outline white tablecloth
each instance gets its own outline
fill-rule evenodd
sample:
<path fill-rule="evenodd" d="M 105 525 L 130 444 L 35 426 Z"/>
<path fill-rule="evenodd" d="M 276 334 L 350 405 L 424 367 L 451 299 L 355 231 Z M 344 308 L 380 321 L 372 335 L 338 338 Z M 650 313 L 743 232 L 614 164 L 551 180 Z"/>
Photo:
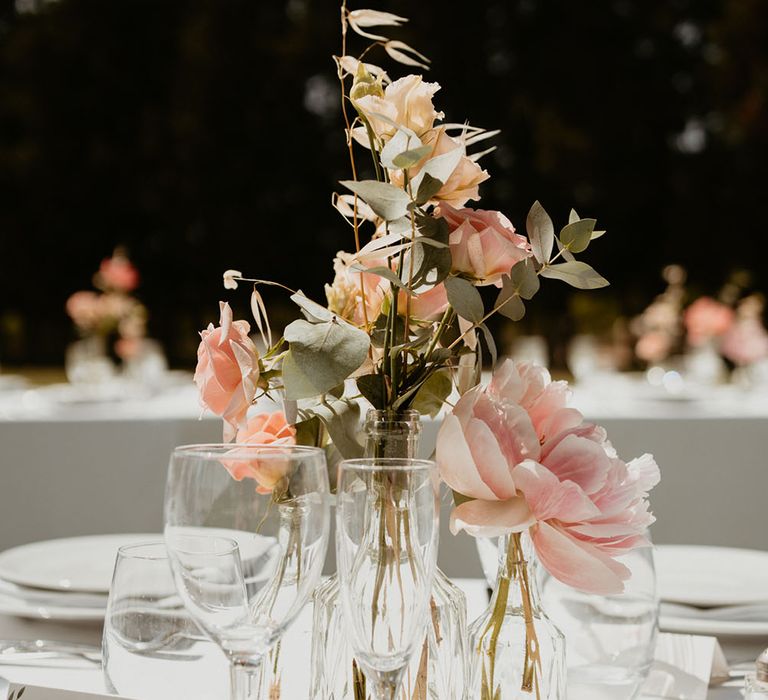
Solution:
<path fill-rule="evenodd" d="M 162 524 L 162 502 L 168 457 L 174 445 L 221 441 L 221 419 L 209 416 L 201 419 L 194 384 L 183 386 L 146 399 L 116 403 L 60 404 L 46 399 L 45 392 L 0 392 L 0 549 L 49 538 L 101 533 L 160 531 Z M 658 520 L 652 531 L 656 543 L 710 544 L 767 549 L 768 450 L 764 447 L 768 433 L 768 397 L 714 390 L 700 400 L 653 399 L 637 391 L 637 385 L 618 383 L 576 390 L 574 402 L 589 418 L 604 425 L 621 456 L 627 460 L 648 451 L 654 453 L 662 469 L 662 482 L 652 495 L 652 504 Z M 466 536 L 452 537 L 447 529 L 447 517 L 443 517 L 440 564 L 449 576 L 481 576 L 473 541 Z M 423 435 L 423 454 L 429 456 L 437 433 L 438 423 L 426 422 Z M 446 498 L 445 516 L 451 507 Z"/>
<path fill-rule="evenodd" d="M 105 692 L 101 670 L 97 667 L 85 667 L 81 664 L 76 667 L 65 663 L 60 667 L 52 667 L 0 665 L 0 676 L 12 681 L 91 692 Z M 0 615 L 0 638 L 13 639 L 34 639 L 39 638 L 100 643 L 100 629 L 98 625 L 78 625 L 40 621 L 27 621 Z M 292 654 L 291 649 L 307 648 L 311 627 L 311 606 L 307 606 L 294 626 L 287 634 L 283 645 L 284 653 Z M 459 579 L 455 581 L 467 593 L 468 615 L 470 620 L 479 615 L 488 602 L 484 581 L 473 579 Z M 726 655 L 732 663 L 757 656 L 766 640 L 743 639 L 734 645 L 724 644 Z M 736 700 L 742 697 L 738 683 L 731 686 L 710 689 L 707 700 Z M 297 662 L 291 669 L 291 675 L 297 674 L 300 684 L 308 684 L 309 659 L 299 657 L 295 651 Z M 222 658 L 222 698 L 226 696 L 226 666 Z M 303 700 L 303 698 L 287 697 L 284 700 Z M 146 679 L 150 685 L 152 680 Z"/>

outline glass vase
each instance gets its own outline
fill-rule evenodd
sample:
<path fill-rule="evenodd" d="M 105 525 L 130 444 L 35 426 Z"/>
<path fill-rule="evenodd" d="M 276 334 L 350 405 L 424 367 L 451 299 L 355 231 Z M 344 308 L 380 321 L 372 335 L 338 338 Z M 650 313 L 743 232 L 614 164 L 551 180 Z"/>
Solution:
<path fill-rule="evenodd" d="M 414 654 L 407 671 L 400 696 L 401 700 L 465 700 L 468 674 L 467 649 L 466 603 L 464 594 L 438 569 L 435 576 L 430 605 L 430 618 L 420 653 Z M 337 575 L 333 575 L 315 591 L 312 643 L 310 700 L 371 700 L 372 695 L 362 671 L 355 660 L 347 640 L 348 636 L 343 624 Z M 413 411 L 393 412 L 370 410 L 365 425 L 366 457 L 413 458 L 417 456 L 421 429 L 418 412 Z"/>
<path fill-rule="evenodd" d="M 563 635 L 543 611 L 539 596 L 536 572 L 537 564 L 530 539 L 527 534 L 517 533 L 499 538 L 499 564 L 494 590 L 488 608 L 469 628 L 471 677 L 469 697 L 478 700 L 564 700 L 566 696 L 565 640 Z"/>

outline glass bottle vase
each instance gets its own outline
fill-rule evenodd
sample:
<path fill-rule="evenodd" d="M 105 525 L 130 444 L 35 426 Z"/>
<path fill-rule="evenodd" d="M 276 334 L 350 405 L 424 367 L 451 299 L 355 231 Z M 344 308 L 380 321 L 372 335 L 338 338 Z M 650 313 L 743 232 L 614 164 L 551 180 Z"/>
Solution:
<path fill-rule="evenodd" d="M 470 697 L 479 700 L 564 700 L 566 693 L 565 639 L 563 635 L 546 615 L 541 606 L 535 569 L 537 565 L 531 541 L 527 534 L 517 533 L 499 538 L 499 565 L 495 586 L 489 605 L 483 614 L 470 625 Z"/>
<path fill-rule="evenodd" d="M 468 680 L 466 606 L 465 595 L 438 568 L 432 590 L 431 615 L 421 652 L 415 653 L 407 670 L 400 696 L 401 700 L 466 700 L 466 684 Z M 364 673 L 357 665 L 348 642 L 342 618 L 338 579 L 334 574 L 315 591 L 312 642 L 310 700 L 371 700 Z M 395 413 L 371 410 L 367 415 L 365 427 L 367 457 L 417 457 L 420 432 L 419 414 L 414 411 Z"/>

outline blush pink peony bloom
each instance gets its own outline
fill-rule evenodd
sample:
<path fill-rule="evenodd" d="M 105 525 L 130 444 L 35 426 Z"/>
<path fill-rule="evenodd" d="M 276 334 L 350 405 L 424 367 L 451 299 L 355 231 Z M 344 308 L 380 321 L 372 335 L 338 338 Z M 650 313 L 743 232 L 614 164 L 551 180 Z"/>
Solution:
<path fill-rule="evenodd" d="M 684 313 L 684 321 L 687 332 L 688 343 L 695 346 L 701 345 L 711 339 L 719 337 L 726 333 L 733 324 L 735 315 L 733 310 L 726 305 L 710 297 L 700 297 L 687 308 Z"/>
<path fill-rule="evenodd" d="M 216 328 L 211 324 L 201 334 L 201 342 L 198 349 L 198 361 L 194 378 L 199 390 L 202 405 L 225 420 L 225 440 L 231 439 L 237 429 L 244 428 L 247 411 L 255 396 L 260 373 L 258 351 L 249 337 L 250 326 L 245 320 L 233 321 L 231 307 L 225 302 L 220 302 L 220 327 Z"/>
<path fill-rule="evenodd" d="M 747 366 L 768 358 L 768 333 L 758 318 L 747 317 L 738 319 L 725 335 L 722 340 L 721 351 L 725 357 L 740 366 Z"/>
<path fill-rule="evenodd" d="M 436 215 L 445 219 L 449 225 L 450 233 L 449 243 L 453 261 L 453 270 L 470 275 L 479 280 L 479 285 L 489 285 L 502 286 L 501 276 L 509 273 L 513 266 L 531 255 L 530 247 L 526 238 L 516 233 L 512 224 L 504 215 L 497 211 L 475 210 L 467 208 L 456 209 L 446 202 L 440 204 Z"/>
<path fill-rule="evenodd" d="M 654 519 L 648 510 L 647 492 L 659 481 L 658 467 L 649 454 L 626 464 L 617 457 L 602 428 L 585 422 L 577 410 L 567 407 L 568 391 L 565 382 L 552 382 L 545 368 L 507 360 L 497 369 L 487 390 L 477 387 L 466 393 L 457 403 L 452 414 L 446 418 L 438 436 L 437 459 L 442 479 L 455 491 L 470 499 L 454 509 L 450 526 L 455 533 L 463 529 L 475 536 L 492 536 L 529 530 L 539 559 L 554 577 L 581 590 L 604 594 L 620 592 L 631 572 L 614 558 L 646 543 L 644 532 Z"/>
<path fill-rule="evenodd" d="M 275 447 L 296 444 L 296 430 L 287 420 L 283 412 L 258 414 L 249 420 L 246 425 L 237 431 L 236 440 L 237 445 L 267 445 Z M 257 483 L 257 492 L 264 494 L 270 493 L 287 472 L 290 462 L 275 457 L 274 452 L 269 458 L 242 460 L 229 459 L 221 461 L 235 480 L 241 481 L 244 477 L 254 479 Z M 236 446 L 230 453 L 235 456 L 238 451 Z"/>

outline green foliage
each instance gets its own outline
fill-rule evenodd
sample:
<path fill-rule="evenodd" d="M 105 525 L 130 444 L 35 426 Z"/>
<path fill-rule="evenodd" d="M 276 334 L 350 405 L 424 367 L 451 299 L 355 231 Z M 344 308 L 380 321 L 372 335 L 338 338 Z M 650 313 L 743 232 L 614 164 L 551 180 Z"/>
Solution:
<path fill-rule="evenodd" d="M 544 264 L 550 260 L 555 237 L 554 232 L 554 227 L 551 219 L 537 199 L 532 206 L 528 214 L 526 221 L 526 228 L 534 256 L 538 262 Z"/>
<path fill-rule="evenodd" d="M 573 253 L 577 253 L 581 252 L 587 248 L 592 237 L 596 221 L 595 219 L 581 219 L 576 221 L 571 222 L 563 228 L 560 234 L 560 240 L 566 249 Z"/>
<path fill-rule="evenodd" d="M 287 398 L 291 400 L 313 397 L 327 392 L 341 383 L 365 361 L 370 345 L 370 339 L 367 333 L 334 316 L 329 322 L 313 323 L 298 319 L 285 328 L 285 338 L 291 345 L 283 361 L 283 378 Z"/>
<path fill-rule="evenodd" d="M 472 283 L 465 279 L 460 277 L 450 277 L 444 281 L 449 303 L 459 316 L 473 323 L 479 323 L 482 319 L 484 315 L 484 308 L 481 296 L 477 289 Z"/>
<path fill-rule="evenodd" d="M 387 221 L 393 221 L 405 216 L 408 211 L 409 197 L 405 191 L 388 183 L 380 182 L 373 180 L 365 180 L 363 181 L 341 181 L 340 183 L 359 196 L 367 203 L 376 214 Z"/>
<path fill-rule="evenodd" d="M 382 410 L 386 407 L 386 393 L 383 375 L 379 374 L 363 375 L 357 378 L 356 382 L 358 389 L 364 398 L 368 400 L 374 408 Z"/>
<path fill-rule="evenodd" d="M 333 400 L 323 402 L 311 409 L 325 427 L 335 447 L 345 459 L 353 459 L 363 456 L 363 447 L 358 440 L 358 435 L 360 420 L 360 407 L 356 402 L 347 400 Z"/>
<path fill-rule="evenodd" d="M 427 415 L 432 418 L 436 417 L 443 406 L 452 389 L 452 381 L 448 370 L 439 370 L 432 373 L 426 381 L 421 386 L 417 393 L 411 407 L 423 415 Z"/>
<path fill-rule="evenodd" d="M 590 265 L 580 261 L 570 261 L 562 263 L 551 265 L 544 268 L 540 271 L 541 276 L 554 279 L 559 279 L 574 287 L 581 289 L 595 289 L 604 287 L 609 285 L 609 282 L 595 271 Z"/>

